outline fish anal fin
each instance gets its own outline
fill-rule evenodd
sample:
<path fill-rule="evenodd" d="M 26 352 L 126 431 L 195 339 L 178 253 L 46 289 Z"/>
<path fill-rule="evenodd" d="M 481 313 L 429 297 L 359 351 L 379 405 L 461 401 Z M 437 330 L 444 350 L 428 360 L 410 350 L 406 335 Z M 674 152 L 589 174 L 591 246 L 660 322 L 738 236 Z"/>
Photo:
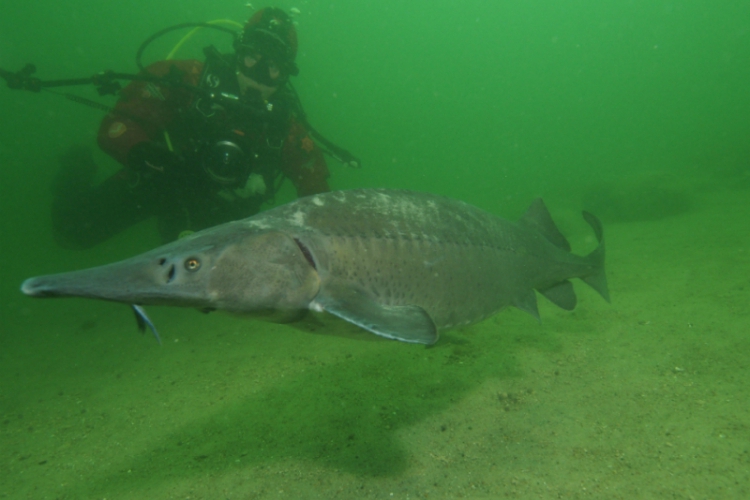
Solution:
<path fill-rule="evenodd" d="M 528 289 L 521 294 L 520 293 L 512 304 L 517 308 L 530 314 L 537 319 L 537 321 L 541 322 L 541 318 L 538 309 L 536 296 L 533 289 Z"/>
<path fill-rule="evenodd" d="M 538 291 L 554 304 L 563 309 L 568 311 L 573 310 L 576 306 L 577 300 L 572 283 L 567 280 L 563 281 L 545 289 L 541 289 Z"/>
<path fill-rule="evenodd" d="M 379 304 L 363 291 L 352 287 L 326 284 L 322 289 L 311 305 L 311 309 L 325 311 L 380 336 L 405 342 L 425 344 L 434 344 L 438 338 L 438 333 L 434 322 L 423 308 L 411 305 L 397 306 L 391 306 Z"/>

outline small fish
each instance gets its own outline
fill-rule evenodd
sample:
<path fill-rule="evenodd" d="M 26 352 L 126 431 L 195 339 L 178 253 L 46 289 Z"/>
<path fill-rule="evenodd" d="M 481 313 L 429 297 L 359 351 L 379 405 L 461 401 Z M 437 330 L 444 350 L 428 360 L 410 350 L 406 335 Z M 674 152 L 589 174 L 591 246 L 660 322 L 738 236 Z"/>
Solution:
<path fill-rule="evenodd" d="M 131 304 L 131 307 L 134 311 L 139 331 L 144 332 L 147 325 L 160 345 L 162 343 L 158 332 L 153 323 L 147 315 L 144 309 L 140 306 L 135 304 Z"/>

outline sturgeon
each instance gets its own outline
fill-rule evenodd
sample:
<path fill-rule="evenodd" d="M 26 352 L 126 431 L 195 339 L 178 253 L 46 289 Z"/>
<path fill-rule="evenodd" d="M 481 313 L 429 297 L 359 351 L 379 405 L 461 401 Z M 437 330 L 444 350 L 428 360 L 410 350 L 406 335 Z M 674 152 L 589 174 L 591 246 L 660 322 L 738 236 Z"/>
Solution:
<path fill-rule="evenodd" d="M 406 342 L 428 344 L 437 342 L 440 332 L 480 322 L 506 307 L 515 306 L 539 319 L 535 290 L 564 310 L 573 310 L 577 301 L 570 278 L 580 278 L 609 302 L 604 266 L 605 249 L 602 225 L 593 214 L 582 212 L 598 239 L 598 247 L 586 256 L 572 255 L 568 241 L 557 228 L 542 200 L 537 198 L 518 221 L 508 221 L 460 201 L 432 194 L 400 190 L 356 189 L 313 195 L 263 212 L 249 218 L 212 227 L 132 258 L 95 268 L 31 278 L 22 283 L 22 292 L 33 297 L 83 297 L 133 304 L 142 327 L 146 322 L 157 333 L 139 305 L 166 305 L 241 313 L 274 314 L 275 319 L 290 318 L 309 310 L 329 313 L 375 334 Z"/>

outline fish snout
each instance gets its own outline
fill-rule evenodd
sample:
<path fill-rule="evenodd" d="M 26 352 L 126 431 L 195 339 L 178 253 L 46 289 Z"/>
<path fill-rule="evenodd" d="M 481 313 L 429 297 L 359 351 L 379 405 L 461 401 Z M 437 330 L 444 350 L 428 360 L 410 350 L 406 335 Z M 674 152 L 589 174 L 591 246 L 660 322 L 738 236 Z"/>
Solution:
<path fill-rule="evenodd" d="M 48 297 L 53 297 L 57 295 L 56 291 L 51 290 L 46 287 L 42 278 L 33 277 L 25 280 L 21 286 L 21 292 L 28 296 L 41 298 Z"/>

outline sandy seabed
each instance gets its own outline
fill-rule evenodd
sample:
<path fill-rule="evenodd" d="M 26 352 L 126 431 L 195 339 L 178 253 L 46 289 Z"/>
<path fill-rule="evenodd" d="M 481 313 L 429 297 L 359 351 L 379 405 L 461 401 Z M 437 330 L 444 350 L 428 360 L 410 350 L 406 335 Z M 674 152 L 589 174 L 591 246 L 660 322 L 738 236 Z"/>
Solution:
<path fill-rule="evenodd" d="M 539 298 L 542 325 L 514 308 L 470 328 L 448 333 L 432 348 L 387 341 L 359 340 L 216 314 L 166 308 L 149 309 L 165 340 L 161 348 L 148 336 L 137 336 L 131 312 L 121 305 L 79 300 L 42 301 L 20 298 L 3 311 L 4 347 L 0 355 L 0 498 L 19 499 L 324 499 L 512 498 L 707 499 L 750 498 L 750 200 L 747 189 L 706 192 L 688 213 L 659 219 L 606 225 L 608 277 L 613 304 L 606 304 L 594 291 L 577 281 L 578 308 L 570 314 Z M 591 236 L 583 225 L 573 248 L 590 245 Z"/>

